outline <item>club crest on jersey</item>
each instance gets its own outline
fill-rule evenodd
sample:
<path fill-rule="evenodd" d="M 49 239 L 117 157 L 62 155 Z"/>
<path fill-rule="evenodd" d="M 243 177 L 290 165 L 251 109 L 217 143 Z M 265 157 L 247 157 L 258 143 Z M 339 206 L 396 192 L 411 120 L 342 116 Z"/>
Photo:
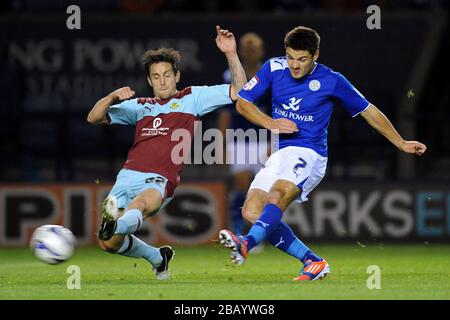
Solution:
<path fill-rule="evenodd" d="M 309 83 L 309 89 L 313 91 L 316 91 L 320 89 L 321 85 L 321 83 L 317 80 L 311 80 Z"/>
<path fill-rule="evenodd" d="M 180 106 L 178 102 L 175 102 L 171 104 L 170 107 L 171 109 L 175 109 L 179 107 Z"/>
<path fill-rule="evenodd" d="M 295 111 L 299 110 L 300 106 L 300 103 L 303 98 L 295 99 L 297 98 L 293 97 L 289 99 L 289 103 L 288 105 L 284 104 L 282 104 L 282 107 L 286 110 L 291 110 Z"/>
<path fill-rule="evenodd" d="M 256 75 L 246 83 L 243 88 L 245 91 L 249 91 L 254 88 L 257 83 L 258 85 L 259 80 L 257 76 Z"/>

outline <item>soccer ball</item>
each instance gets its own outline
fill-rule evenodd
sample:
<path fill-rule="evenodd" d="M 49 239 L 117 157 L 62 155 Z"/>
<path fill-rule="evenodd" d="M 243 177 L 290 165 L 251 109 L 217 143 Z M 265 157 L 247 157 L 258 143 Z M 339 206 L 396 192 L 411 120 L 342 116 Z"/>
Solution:
<path fill-rule="evenodd" d="M 75 237 L 69 229 L 58 225 L 44 225 L 37 228 L 33 233 L 30 243 L 30 247 L 36 257 L 43 262 L 50 264 L 57 264 L 65 261 L 72 257 L 74 253 L 76 242 Z"/>

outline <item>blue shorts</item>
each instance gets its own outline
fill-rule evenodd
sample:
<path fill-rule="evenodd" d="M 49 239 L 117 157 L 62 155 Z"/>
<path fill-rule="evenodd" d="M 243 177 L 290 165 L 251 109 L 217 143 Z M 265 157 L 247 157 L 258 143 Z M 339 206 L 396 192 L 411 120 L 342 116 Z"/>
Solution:
<path fill-rule="evenodd" d="M 166 186 L 168 179 L 159 174 L 153 173 L 147 173 L 126 169 L 121 169 L 117 177 L 114 185 L 109 194 L 110 195 L 114 195 L 117 199 L 118 209 L 125 209 L 136 196 L 148 189 L 155 189 L 159 191 L 163 199 L 162 209 L 171 201 L 173 197 L 166 198 Z"/>

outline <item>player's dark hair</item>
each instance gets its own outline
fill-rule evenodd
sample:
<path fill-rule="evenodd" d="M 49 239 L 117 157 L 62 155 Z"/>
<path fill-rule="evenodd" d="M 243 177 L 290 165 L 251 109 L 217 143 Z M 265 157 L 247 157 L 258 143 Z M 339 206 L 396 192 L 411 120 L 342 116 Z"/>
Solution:
<path fill-rule="evenodd" d="M 295 50 L 304 50 L 308 51 L 311 55 L 315 54 L 319 48 L 320 44 L 320 37 L 318 33 L 314 29 L 307 27 L 302 26 L 298 26 L 292 30 L 287 33 L 284 39 L 285 48 L 291 48 Z"/>
<path fill-rule="evenodd" d="M 144 53 L 142 57 L 142 62 L 144 65 L 146 73 L 150 78 L 150 66 L 155 63 L 162 62 L 167 62 L 171 64 L 175 75 L 179 70 L 180 61 L 181 57 L 180 52 L 172 48 L 160 48 L 155 50 L 149 50 Z"/>

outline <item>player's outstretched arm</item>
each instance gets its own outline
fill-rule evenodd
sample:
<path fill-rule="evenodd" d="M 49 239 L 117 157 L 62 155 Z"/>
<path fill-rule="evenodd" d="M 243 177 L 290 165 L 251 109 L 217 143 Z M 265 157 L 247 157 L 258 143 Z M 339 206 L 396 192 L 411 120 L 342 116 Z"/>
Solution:
<path fill-rule="evenodd" d="M 97 102 L 89 113 L 87 117 L 87 121 L 92 124 L 108 124 L 109 122 L 107 115 L 108 109 L 110 106 L 124 100 L 130 99 L 135 95 L 135 91 L 133 91 L 128 87 L 123 87 L 116 90 L 98 101 Z"/>
<path fill-rule="evenodd" d="M 231 98 L 233 101 L 237 100 L 237 92 L 244 86 L 247 81 L 245 72 L 240 61 L 237 53 L 235 37 L 230 31 L 222 29 L 217 24 L 216 28 L 217 36 L 215 40 L 217 46 L 225 55 L 227 59 L 231 75 Z"/>
<path fill-rule="evenodd" d="M 383 135 L 393 144 L 399 149 L 407 153 L 415 154 L 420 156 L 426 151 L 427 147 L 423 144 L 417 141 L 405 141 L 396 130 L 392 124 L 386 116 L 374 105 L 370 105 L 361 115 L 371 126 Z"/>
<path fill-rule="evenodd" d="M 236 107 L 237 111 L 245 118 L 252 123 L 275 132 L 278 133 L 293 133 L 298 131 L 296 123 L 288 119 L 282 118 L 278 119 L 274 119 L 259 110 L 259 108 L 254 104 L 243 99 L 239 98 L 237 102 Z"/>

